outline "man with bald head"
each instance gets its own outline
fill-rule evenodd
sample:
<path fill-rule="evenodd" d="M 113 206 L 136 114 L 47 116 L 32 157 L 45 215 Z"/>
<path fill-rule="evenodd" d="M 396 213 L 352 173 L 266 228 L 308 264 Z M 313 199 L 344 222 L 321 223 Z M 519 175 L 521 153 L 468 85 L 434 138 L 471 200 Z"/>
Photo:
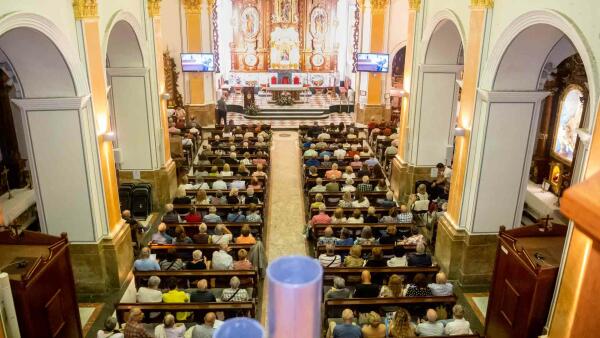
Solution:
<path fill-rule="evenodd" d="M 343 323 L 336 325 L 333 331 L 333 338 L 361 338 L 362 334 L 361 330 L 359 326 L 353 324 L 354 317 L 352 309 L 343 309 L 342 315 Z"/>
<path fill-rule="evenodd" d="M 142 321 L 144 317 L 143 313 L 139 307 L 133 307 L 129 313 L 129 319 L 127 323 L 123 332 L 125 338 L 151 338 L 153 335 L 148 334 L 144 328 Z"/>
<path fill-rule="evenodd" d="M 377 284 L 372 284 L 371 279 L 371 273 L 367 270 L 363 270 L 361 274 L 361 283 L 355 286 L 354 298 L 374 298 L 378 297 L 380 288 Z"/>
<path fill-rule="evenodd" d="M 215 326 L 216 316 L 214 312 L 208 312 L 204 317 L 204 323 L 201 325 L 196 324 L 192 332 L 192 338 L 212 338 L 215 330 Z"/>
<path fill-rule="evenodd" d="M 216 299 L 213 293 L 208 290 L 208 283 L 206 279 L 201 279 L 197 284 L 197 291 L 191 293 L 190 298 L 190 302 L 194 303 L 195 302 L 203 303 L 212 302 L 216 302 Z"/>
<path fill-rule="evenodd" d="M 433 309 L 428 309 L 426 315 L 427 320 L 418 324 L 416 329 L 416 333 L 420 336 L 442 336 L 444 333 L 444 326 L 442 322 L 437 321 L 437 312 Z"/>

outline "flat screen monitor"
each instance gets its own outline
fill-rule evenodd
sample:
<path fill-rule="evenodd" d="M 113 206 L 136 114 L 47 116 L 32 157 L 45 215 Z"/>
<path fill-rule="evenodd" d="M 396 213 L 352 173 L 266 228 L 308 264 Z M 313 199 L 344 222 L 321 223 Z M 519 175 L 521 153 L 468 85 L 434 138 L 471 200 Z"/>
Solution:
<path fill-rule="evenodd" d="M 214 72 L 214 55 L 211 53 L 181 53 L 181 63 L 183 72 Z"/>
<path fill-rule="evenodd" d="M 357 53 L 357 71 L 362 72 L 388 72 L 389 66 L 389 54 L 371 53 Z"/>

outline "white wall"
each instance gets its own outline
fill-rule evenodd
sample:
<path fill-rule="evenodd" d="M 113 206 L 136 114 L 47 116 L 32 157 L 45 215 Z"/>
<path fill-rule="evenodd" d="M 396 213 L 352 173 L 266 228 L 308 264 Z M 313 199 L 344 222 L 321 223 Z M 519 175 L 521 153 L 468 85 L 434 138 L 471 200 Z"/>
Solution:
<path fill-rule="evenodd" d="M 89 226 L 95 223 L 92 217 L 92 209 L 90 197 L 90 189 L 87 178 L 87 169 L 82 146 L 83 138 L 80 126 L 79 112 L 75 110 L 66 110 L 62 111 L 27 111 L 26 116 L 30 133 L 32 162 L 37 180 L 36 192 L 41 196 L 41 205 L 37 207 L 42 213 L 42 224 L 46 226 L 48 234 L 57 235 L 67 231 L 70 241 L 81 242 L 88 242 L 95 241 L 95 235 Z"/>
<path fill-rule="evenodd" d="M 454 110 L 456 102 L 457 87 L 456 80 L 456 73 L 442 72 L 426 72 L 421 75 L 420 107 L 418 123 L 415 127 L 416 141 L 414 144 L 416 147 L 414 163 L 418 166 L 434 166 L 440 162 L 445 162 L 447 148 L 454 124 Z"/>
<path fill-rule="evenodd" d="M 170 56 L 174 58 L 177 71 L 180 73 L 178 79 L 178 89 L 181 94 L 185 96 L 185 91 L 183 77 L 181 70 L 180 52 L 185 51 L 185 43 L 186 39 L 185 30 L 185 19 L 183 6 L 181 0 L 169 0 L 161 2 L 161 23 L 163 42 L 163 50 L 170 50 Z M 185 97 L 183 102 L 186 102 Z"/>
<path fill-rule="evenodd" d="M 483 147 L 483 155 L 477 188 L 476 201 L 471 231 L 473 233 L 496 233 L 500 225 L 505 225 L 509 229 L 516 225 L 520 224 L 522 205 L 521 199 L 523 175 L 527 174 L 523 165 L 529 163 L 528 148 L 533 140 L 530 139 L 530 129 L 538 123 L 533 119 L 538 116 L 534 113 L 535 103 L 494 103 L 490 105 Z"/>

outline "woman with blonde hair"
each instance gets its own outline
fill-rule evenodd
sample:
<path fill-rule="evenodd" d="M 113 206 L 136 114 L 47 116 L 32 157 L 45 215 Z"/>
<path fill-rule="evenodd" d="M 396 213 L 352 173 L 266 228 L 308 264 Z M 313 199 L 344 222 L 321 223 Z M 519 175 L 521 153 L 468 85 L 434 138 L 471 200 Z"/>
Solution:
<path fill-rule="evenodd" d="M 393 318 L 389 326 L 389 337 L 394 338 L 402 338 L 413 337 L 416 335 L 414 326 L 411 322 L 411 317 L 408 311 L 403 308 L 399 308 L 395 313 Z"/>
<path fill-rule="evenodd" d="M 394 274 L 389 277 L 388 284 L 383 286 L 380 291 L 379 297 L 384 298 L 398 298 L 403 296 L 403 292 L 404 286 L 402 277 L 396 274 Z"/>
<path fill-rule="evenodd" d="M 255 244 L 256 240 L 254 236 L 252 235 L 250 226 L 248 224 L 244 224 L 241 229 L 241 235 L 235 239 L 236 244 Z"/>
<path fill-rule="evenodd" d="M 230 165 L 227 163 L 226 162 L 223 166 L 223 169 L 220 174 L 224 177 L 234 176 L 233 175 L 233 171 L 231 171 Z"/>
<path fill-rule="evenodd" d="M 347 191 L 343 193 L 343 197 L 342 198 L 338 203 L 338 207 L 343 208 L 348 208 L 352 207 L 353 200 L 352 195 L 350 191 Z"/>
<path fill-rule="evenodd" d="M 195 204 L 204 205 L 212 204 L 211 203 L 210 199 L 208 196 L 205 189 L 201 189 L 197 191 L 195 199 Z"/>
<path fill-rule="evenodd" d="M 325 206 L 323 194 L 319 193 L 318 192 L 315 196 L 315 200 L 310 206 L 311 209 L 318 209 L 321 205 Z"/>
<path fill-rule="evenodd" d="M 230 191 L 228 196 L 227 197 L 227 204 L 236 205 L 240 204 L 241 202 L 241 201 L 239 197 L 239 190 L 236 188 L 232 188 Z"/>
<path fill-rule="evenodd" d="M 252 264 L 248 259 L 248 254 L 247 250 L 243 249 L 240 249 L 237 254 L 238 260 L 233 263 L 233 269 L 236 270 L 249 270 L 253 269 L 253 265 Z"/>
<path fill-rule="evenodd" d="M 342 178 L 346 179 L 350 178 L 352 179 L 356 178 L 356 176 L 353 170 L 352 166 L 346 166 L 345 171 L 342 175 Z"/>
<path fill-rule="evenodd" d="M 371 311 L 367 316 L 368 324 L 363 325 L 362 330 L 363 338 L 386 338 L 386 327 L 382 320 L 381 316 L 377 312 Z"/>
<path fill-rule="evenodd" d="M 191 198 L 187 196 L 186 190 L 181 186 L 177 188 L 175 197 L 172 204 L 179 205 L 188 205 L 192 203 Z M 185 214 L 189 211 L 189 207 L 181 207 L 183 208 L 178 208 L 174 210 L 179 214 Z"/>
<path fill-rule="evenodd" d="M 251 174 L 250 170 L 248 169 L 247 168 L 245 164 L 241 163 L 240 163 L 238 167 L 238 176 L 250 176 Z"/>
<path fill-rule="evenodd" d="M 362 216 L 362 212 L 358 209 L 354 209 L 352 216 L 347 219 L 347 223 L 357 224 L 364 223 L 364 220 Z"/>
<path fill-rule="evenodd" d="M 345 266 L 343 267 L 363 267 L 364 263 L 364 259 L 361 257 L 362 253 L 362 246 L 360 245 L 354 245 L 350 248 L 349 253 L 349 255 L 345 257 L 343 265 Z"/>
<path fill-rule="evenodd" d="M 344 217 L 344 214 L 343 209 L 338 207 L 339 208 L 336 208 L 332 217 L 331 218 L 331 223 L 333 224 L 346 223 L 347 221 L 346 217 Z"/>

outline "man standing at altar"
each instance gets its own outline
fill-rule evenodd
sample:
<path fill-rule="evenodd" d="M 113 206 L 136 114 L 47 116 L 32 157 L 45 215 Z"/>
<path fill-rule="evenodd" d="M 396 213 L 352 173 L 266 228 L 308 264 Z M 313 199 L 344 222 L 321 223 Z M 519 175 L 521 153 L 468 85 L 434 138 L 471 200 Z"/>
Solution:
<path fill-rule="evenodd" d="M 221 120 L 223 119 L 223 125 L 227 125 L 227 104 L 226 106 L 227 93 L 223 92 L 221 96 L 217 102 L 217 119 L 216 123 L 217 125 L 221 124 Z"/>

